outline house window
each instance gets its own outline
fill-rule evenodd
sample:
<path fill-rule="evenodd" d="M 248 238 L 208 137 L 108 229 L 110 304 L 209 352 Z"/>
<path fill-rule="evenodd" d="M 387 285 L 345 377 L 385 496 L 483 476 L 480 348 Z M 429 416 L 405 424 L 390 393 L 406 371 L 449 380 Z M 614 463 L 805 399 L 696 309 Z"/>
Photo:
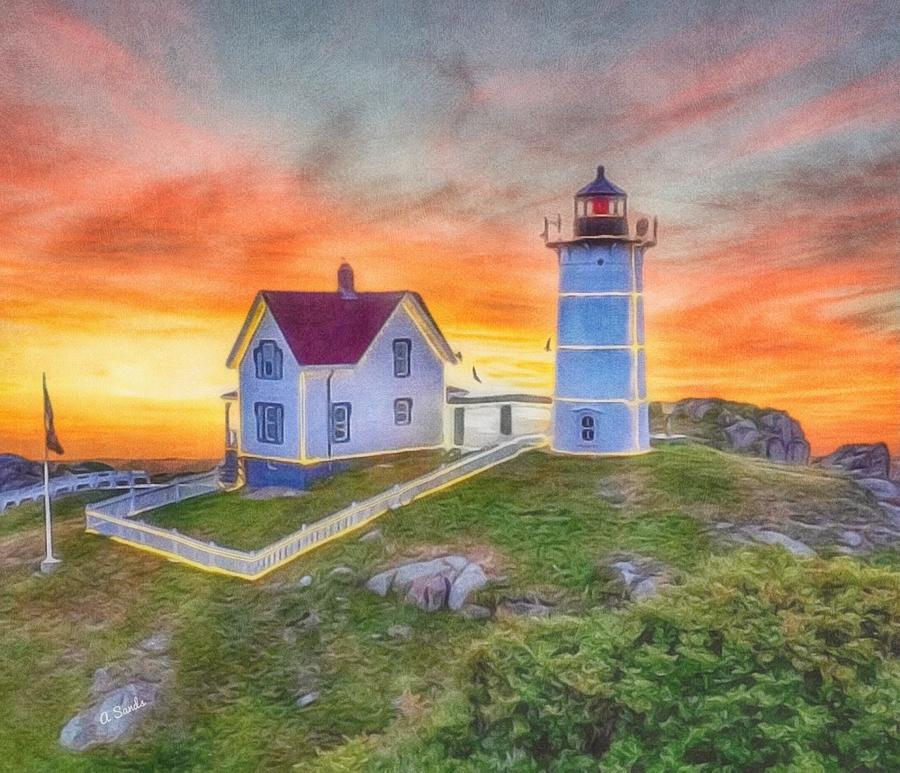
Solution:
<path fill-rule="evenodd" d="M 350 438 L 350 427 L 351 403 L 333 403 L 331 413 L 331 433 L 333 442 L 338 443 L 349 442 Z"/>
<path fill-rule="evenodd" d="M 411 424 L 412 416 L 412 398 L 399 398 L 394 401 L 394 421 L 396 425 L 407 425 Z"/>
<path fill-rule="evenodd" d="M 254 404 L 256 418 L 257 432 L 257 441 L 264 443 L 281 445 L 283 441 L 284 410 L 282 404 L 258 402 Z"/>
<path fill-rule="evenodd" d="M 283 357 L 281 349 L 277 346 L 276 342 L 271 340 L 262 340 L 254 351 L 254 359 L 257 379 L 278 380 L 282 379 L 283 371 Z"/>
<path fill-rule="evenodd" d="M 588 415 L 583 415 L 580 420 L 580 428 L 581 440 L 585 442 L 593 442 L 595 438 L 595 417 Z"/>
<path fill-rule="evenodd" d="M 411 339 L 395 339 L 393 342 L 393 351 L 394 377 L 408 377 L 410 374 Z"/>

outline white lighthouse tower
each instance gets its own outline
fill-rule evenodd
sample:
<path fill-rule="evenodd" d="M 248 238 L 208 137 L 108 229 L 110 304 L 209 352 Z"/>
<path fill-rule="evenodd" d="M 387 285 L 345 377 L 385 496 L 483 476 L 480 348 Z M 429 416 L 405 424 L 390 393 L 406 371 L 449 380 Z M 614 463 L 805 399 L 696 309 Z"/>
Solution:
<path fill-rule="evenodd" d="M 656 221 L 651 239 L 647 237 L 648 221 L 641 219 L 634 236 L 629 235 L 626 192 L 606 179 L 603 166 L 599 166 L 596 179 L 575 194 L 574 234 L 572 240 L 547 243 L 558 253 L 559 273 L 557 344 L 552 439 L 552 449 L 566 453 L 596 455 L 640 454 L 650 450 L 646 372 L 642 267 L 645 250 L 656 244 Z"/>

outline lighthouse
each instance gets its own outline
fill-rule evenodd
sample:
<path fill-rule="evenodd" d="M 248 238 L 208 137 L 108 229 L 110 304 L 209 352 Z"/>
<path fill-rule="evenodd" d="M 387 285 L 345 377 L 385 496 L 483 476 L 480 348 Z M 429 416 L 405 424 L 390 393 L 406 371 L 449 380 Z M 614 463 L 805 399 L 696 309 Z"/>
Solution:
<path fill-rule="evenodd" d="M 546 243 L 557 253 L 559 270 L 557 341 L 553 406 L 552 448 L 558 452 L 601 456 L 645 453 L 650 450 L 646 371 L 642 267 L 645 251 L 656 244 L 656 222 L 648 239 L 648 220 L 639 220 L 634 236 L 629 231 L 626 192 L 606 179 L 604 167 L 600 165 L 595 179 L 576 193 L 574 200 L 574 226 L 571 240 Z"/>

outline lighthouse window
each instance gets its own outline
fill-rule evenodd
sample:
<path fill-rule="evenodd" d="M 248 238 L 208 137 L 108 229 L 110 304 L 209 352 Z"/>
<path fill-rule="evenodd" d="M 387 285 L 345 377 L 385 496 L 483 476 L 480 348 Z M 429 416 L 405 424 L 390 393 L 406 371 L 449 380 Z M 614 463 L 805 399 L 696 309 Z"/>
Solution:
<path fill-rule="evenodd" d="M 592 416 L 586 415 L 581 417 L 580 421 L 581 433 L 581 439 L 585 442 L 593 442 L 595 438 L 595 418 Z"/>
<path fill-rule="evenodd" d="M 610 208 L 611 200 L 607 197 L 599 197 L 592 199 L 592 215 L 610 215 Z"/>

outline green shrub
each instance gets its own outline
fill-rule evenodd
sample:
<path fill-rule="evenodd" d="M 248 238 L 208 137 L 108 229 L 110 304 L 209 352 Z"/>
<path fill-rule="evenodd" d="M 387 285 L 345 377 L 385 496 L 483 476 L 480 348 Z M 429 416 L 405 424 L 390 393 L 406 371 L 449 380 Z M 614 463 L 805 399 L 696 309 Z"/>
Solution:
<path fill-rule="evenodd" d="M 421 760 L 444 756 L 460 760 L 456 770 L 744 771 L 748 770 L 857 771 L 900 771 L 898 724 L 900 700 L 900 574 L 843 560 L 799 562 L 780 550 L 715 560 L 704 573 L 666 597 L 633 607 L 620 614 L 535 622 L 500 630 L 474 649 L 465 668 L 465 711 L 433 732 L 424 747 L 409 754 Z M 403 760 L 395 757 L 387 768 L 404 769 Z"/>

